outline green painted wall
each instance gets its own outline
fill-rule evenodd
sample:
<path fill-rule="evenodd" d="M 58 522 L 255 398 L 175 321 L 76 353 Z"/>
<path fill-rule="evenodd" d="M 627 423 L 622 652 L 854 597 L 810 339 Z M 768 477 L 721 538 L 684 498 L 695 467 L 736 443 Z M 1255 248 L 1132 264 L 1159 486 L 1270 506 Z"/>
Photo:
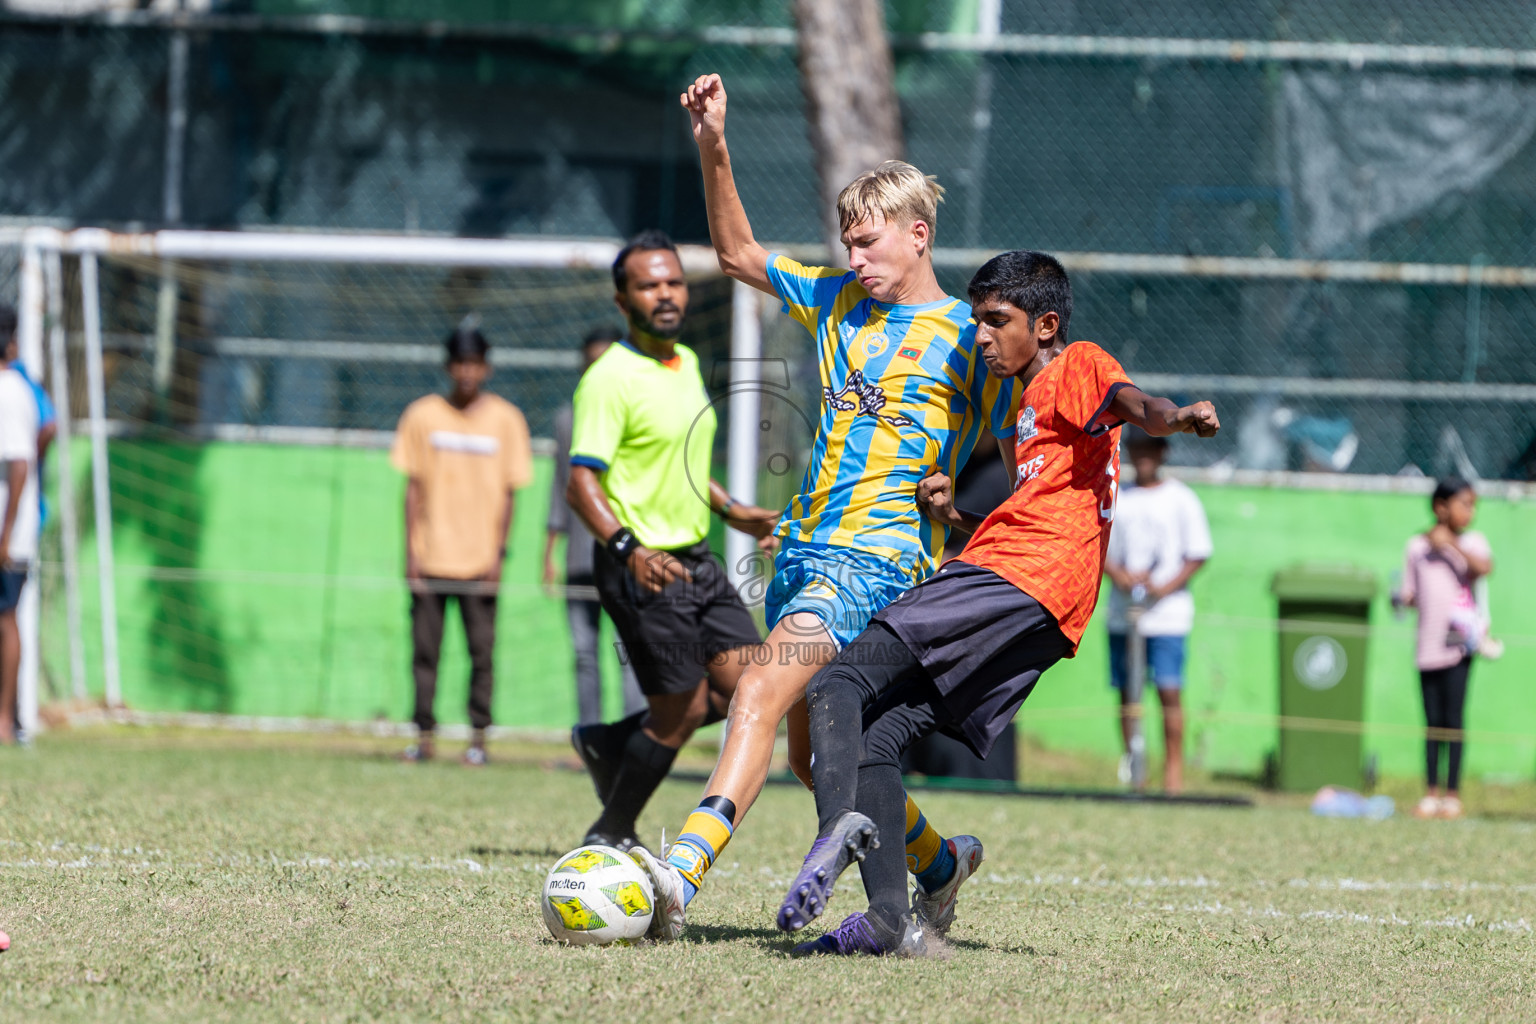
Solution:
<path fill-rule="evenodd" d="M 114 442 L 112 461 L 123 698 L 132 708 L 345 719 L 408 719 L 411 703 L 408 597 L 403 582 L 402 482 L 384 452 L 253 445 L 179 445 Z M 520 495 L 498 623 L 497 685 L 493 710 L 498 723 L 549 726 L 573 720 L 575 704 L 563 602 L 546 597 L 538 585 L 551 462 L 540 458 L 535 483 Z M 438 707 L 444 722 L 465 722 L 468 664 L 461 631 L 451 619 L 442 658 Z M 62 643 L 62 602 L 56 588 L 49 601 L 48 670 L 62 679 L 67 662 Z M 93 544 L 85 544 L 85 621 L 93 625 L 98 611 Z M 100 692 L 100 642 L 96 630 L 87 628 L 87 657 L 93 690 Z M 177 570 L 200 569 L 196 580 Z"/>
<path fill-rule="evenodd" d="M 122 441 L 113 443 L 114 517 L 124 696 L 134 708 L 350 719 L 409 717 L 410 688 L 407 596 L 401 579 L 401 482 L 383 452 L 228 444 L 194 446 Z M 1407 731 L 1423 724 L 1412 656 L 1412 619 L 1395 619 L 1384 594 L 1408 536 L 1428 523 L 1427 500 L 1403 495 L 1200 487 L 1214 534 L 1215 556 L 1192 584 L 1201 617 L 1191 640 L 1186 706 L 1192 711 L 1187 750 L 1210 768 L 1253 772 L 1276 744 L 1277 658 L 1269 580 L 1275 569 L 1302 560 L 1350 561 L 1376 570 L 1384 586 L 1372 612 L 1366 705 L 1367 742 L 1388 774 L 1418 772 L 1421 746 Z M 1498 567 L 1489 584 L 1495 631 L 1509 642 L 1505 658 L 1473 669 L 1468 728 L 1494 734 L 1471 743 L 1468 768 L 1479 775 L 1531 775 L 1536 766 L 1536 632 L 1528 627 L 1536 586 L 1522 569 L 1536 559 L 1536 503 L 1483 500 L 1477 524 L 1491 539 Z M 572 721 L 575 707 L 563 603 L 544 595 L 538 584 L 551 463 L 540 459 L 535 484 L 520 494 L 500 615 L 495 716 L 501 724 L 556 728 Z M 1053 746 L 1112 754 L 1119 748 L 1101 623 L 1093 624 L 1077 658 L 1052 669 L 1020 716 L 1021 727 Z M 460 631 L 449 629 L 438 705 L 444 721 L 463 721 L 468 667 Z M 47 667 L 56 680 L 66 677 L 61 598 L 55 587 L 48 596 Z M 86 543 L 86 623 L 96 616 L 93 545 Z M 99 638 L 88 628 L 88 660 L 94 689 L 100 690 Z"/>
<path fill-rule="evenodd" d="M 1405 541 L 1430 523 L 1427 499 L 1421 496 L 1197 486 L 1211 523 L 1215 554 L 1192 584 L 1199 616 L 1191 641 L 1185 706 L 1196 717 L 1187 728 L 1187 751 L 1215 769 L 1252 772 L 1260 768 L 1265 753 L 1278 745 L 1274 726 L 1251 720 L 1278 714 L 1278 641 L 1271 625 L 1277 610 L 1268 586 L 1275 570 L 1305 560 L 1349 562 L 1374 569 L 1382 586 L 1371 613 L 1365 717 L 1370 727 L 1364 749 L 1378 755 L 1383 773 L 1411 775 L 1422 770 L 1422 743 L 1406 733 L 1424 725 L 1413 652 L 1413 618 L 1396 619 L 1386 598 L 1391 574 L 1400 570 Z M 1499 735 L 1472 742 L 1468 751 L 1468 770 L 1476 774 L 1530 776 L 1536 769 L 1536 636 L 1530 626 L 1536 586 L 1524 569 L 1536 560 L 1536 503 L 1482 500 L 1476 526 L 1491 539 L 1497 567 L 1489 582 L 1494 632 L 1509 643 L 1500 662 L 1478 662 L 1472 674 L 1467 727 Z M 1118 750 L 1113 694 L 1107 687 L 1107 649 L 1101 620 L 1092 627 L 1075 661 L 1051 670 L 1019 717 L 1024 729 L 1039 735 L 1048 745 L 1113 753 Z M 1154 749 L 1160 751 L 1160 731 L 1152 701 L 1148 704 Z M 1099 708 L 1098 716 L 1085 717 L 1086 708 Z"/>

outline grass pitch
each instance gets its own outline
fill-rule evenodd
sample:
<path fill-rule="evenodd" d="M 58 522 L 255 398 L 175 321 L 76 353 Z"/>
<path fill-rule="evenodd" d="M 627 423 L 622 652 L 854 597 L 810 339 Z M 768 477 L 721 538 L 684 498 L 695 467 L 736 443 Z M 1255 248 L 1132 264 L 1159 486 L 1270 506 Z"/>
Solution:
<path fill-rule="evenodd" d="M 973 831 L 987 842 L 988 862 L 964 893 L 948 956 L 919 962 L 791 960 L 771 915 L 815 830 L 809 796 L 771 786 L 708 880 L 683 943 L 638 949 L 569 949 L 548 940 L 535 901 L 548 865 L 577 841 L 597 806 L 585 776 L 554 766 L 566 756 L 558 748 L 503 747 L 487 770 L 393 764 L 382 741 L 104 730 L 46 735 L 32 752 L 0 748 L 0 925 L 15 943 L 0 959 L 0 1020 L 803 1020 L 822 1021 L 1511 1020 L 1536 1018 L 1536 878 L 1530 866 L 1536 826 L 1519 816 L 1444 823 L 1398 818 L 1378 824 L 1313 819 L 1294 801 L 1268 800 L 1249 810 L 1073 803 L 925 792 L 920 802 L 941 830 Z M 676 827 L 698 796 L 697 786 L 668 783 L 643 821 L 642 836 Z M 863 905 L 856 874 L 849 874 L 834 900 L 830 922 Z"/>

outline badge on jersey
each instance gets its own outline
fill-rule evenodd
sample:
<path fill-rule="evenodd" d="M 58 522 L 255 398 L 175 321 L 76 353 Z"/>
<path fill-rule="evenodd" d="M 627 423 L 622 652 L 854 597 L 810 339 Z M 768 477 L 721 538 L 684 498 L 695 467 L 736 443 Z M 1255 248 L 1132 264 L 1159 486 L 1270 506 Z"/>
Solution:
<path fill-rule="evenodd" d="M 1035 437 L 1038 432 L 1036 425 L 1036 410 L 1031 406 L 1025 406 L 1020 413 L 1017 429 L 1017 439 L 1021 441 Z"/>

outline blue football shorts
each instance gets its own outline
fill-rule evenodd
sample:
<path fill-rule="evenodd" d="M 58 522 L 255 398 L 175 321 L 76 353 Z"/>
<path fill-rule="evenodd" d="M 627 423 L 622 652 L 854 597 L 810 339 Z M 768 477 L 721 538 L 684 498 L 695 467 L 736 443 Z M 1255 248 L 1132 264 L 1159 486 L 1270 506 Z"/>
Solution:
<path fill-rule="evenodd" d="M 897 563 L 856 549 L 818 545 L 791 544 L 780 549 L 775 561 L 775 573 L 764 598 L 765 619 L 770 630 L 784 617 L 803 611 L 817 616 L 840 650 L 866 628 L 872 617 L 919 581 L 917 576 Z"/>

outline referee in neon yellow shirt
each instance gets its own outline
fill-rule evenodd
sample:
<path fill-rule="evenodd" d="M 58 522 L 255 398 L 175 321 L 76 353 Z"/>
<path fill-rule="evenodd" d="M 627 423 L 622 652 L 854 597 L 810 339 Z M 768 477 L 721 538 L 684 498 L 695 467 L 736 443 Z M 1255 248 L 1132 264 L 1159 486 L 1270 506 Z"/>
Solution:
<path fill-rule="evenodd" d="M 584 375 L 576 391 L 567 500 L 595 537 L 594 575 L 601 603 L 614 622 L 648 705 L 646 710 L 612 725 L 579 725 L 572 731 L 573 744 L 592 776 L 604 810 L 583 841 L 628 849 L 638 845 L 634 825 L 647 800 L 670 770 L 678 749 L 700 725 L 724 718 L 739 677 L 762 637 L 707 541 L 710 512 L 769 547 L 776 513 L 734 501 L 709 475 L 716 420 L 693 350 L 677 343 L 688 302 L 688 288 L 674 243 L 660 230 L 637 235 L 619 254 L 613 267 L 617 304 L 629 322 L 628 336 L 608 349 Z"/>

